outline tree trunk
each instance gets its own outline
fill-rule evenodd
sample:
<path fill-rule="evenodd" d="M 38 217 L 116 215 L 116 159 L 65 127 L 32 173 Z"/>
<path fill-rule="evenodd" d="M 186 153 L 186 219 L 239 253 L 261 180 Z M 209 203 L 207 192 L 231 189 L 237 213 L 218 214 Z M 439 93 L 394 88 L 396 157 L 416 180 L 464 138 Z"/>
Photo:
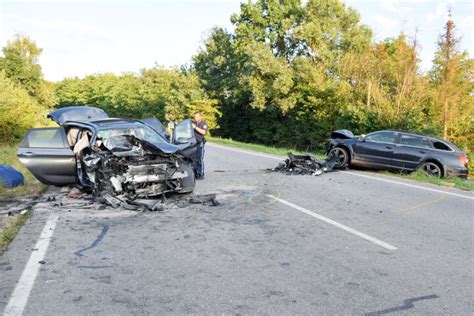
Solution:
<path fill-rule="evenodd" d="M 369 80 L 368 86 L 367 101 L 367 108 L 370 108 L 371 102 L 371 85 L 372 85 L 370 81 Z"/>
<path fill-rule="evenodd" d="M 445 100 L 443 108 L 443 129 L 443 138 L 446 139 L 447 139 L 448 133 L 448 97 L 449 96 L 445 95 Z"/>

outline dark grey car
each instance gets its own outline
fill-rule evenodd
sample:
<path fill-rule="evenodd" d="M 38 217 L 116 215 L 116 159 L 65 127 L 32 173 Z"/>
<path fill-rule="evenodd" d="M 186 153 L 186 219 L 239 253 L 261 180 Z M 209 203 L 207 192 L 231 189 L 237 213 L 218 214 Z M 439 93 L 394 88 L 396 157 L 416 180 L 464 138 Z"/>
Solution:
<path fill-rule="evenodd" d="M 371 168 L 410 171 L 421 169 L 428 175 L 439 177 L 458 176 L 466 179 L 468 175 L 468 159 L 465 153 L 452 143 L 443 139 L 410 132 L 390 130 L 379 131 L 357 137 L 347 130 L 340 130 L 332 133 L 331 140 L 327 149 L 328 154 L 338 155 L 338 167 L 344 167 L 350 165 L 354 165 Z"/>
<path fill-rule="evenodd" d="M 70 107 L 57 110 L 47 115 L 60 125 L 58 127 L 29 129 L 18 149 L 17 154 L 20 160 L 38 180 L 46 184 L 57 185 L 74 184 L 94 192 L 98 195 L 107 195 L 131 198 L 156 196 L 168 192 L 190 192 L 194 190 L 195 181 L 193 167 L 196 143 L 191 121 L 186 119 L 177 124 L 172 136 L 168 134 L 159 121 L 153 118 L 141 121 L 127 118 L 111 118 L 102 110 L 89 107 Z"/>

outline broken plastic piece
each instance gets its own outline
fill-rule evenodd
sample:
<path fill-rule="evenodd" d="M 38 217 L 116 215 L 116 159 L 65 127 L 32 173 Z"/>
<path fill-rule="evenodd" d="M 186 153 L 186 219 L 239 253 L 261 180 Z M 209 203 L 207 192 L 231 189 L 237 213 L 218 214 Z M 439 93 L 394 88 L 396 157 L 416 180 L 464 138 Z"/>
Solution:
<path fill-rule="evenodd" d="M 206 195 L 202 195 L 192 196 L 189 200 L 189 202 L 192 204 L 202 204 L 209 203 L 213 206 L 217 206 L 221 204 L 217 201 L 216 196 L 215 194 L 204 194 Z"/>

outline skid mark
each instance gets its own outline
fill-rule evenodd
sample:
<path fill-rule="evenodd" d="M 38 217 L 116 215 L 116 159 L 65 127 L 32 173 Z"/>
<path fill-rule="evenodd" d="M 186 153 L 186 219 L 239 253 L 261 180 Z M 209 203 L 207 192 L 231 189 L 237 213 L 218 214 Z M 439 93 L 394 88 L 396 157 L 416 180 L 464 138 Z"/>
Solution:
<path fill-rule="evenodd" d="M 80 257 L 83 257 L 84 255 L 82 253 L 95 247 L 101 242 L 107 233 L 109 229 L 109 225 L 105 224 L 102 224 L 102 231 L 92 243 L 90 246 L 83 248 L 73 253 L 76 255 Z"/>
<path fill-rule="evenodd" d="M 365 314 L 367 316 L 374 316 L 387 314 L 395 312 L 407 310 L 413 308 L 415 302 L 426 300 L 435 299 L 439 298 L 439 296 L 437 295 L 427 295 L 429 296 L 424 296 L 413 298 L 408 299 L 403 301 L 403 305 L 386 309 Z"/>
<path fill-rule="evenodd" d="M 414 205 L 406 208 L 401 209 L 401 212 L 408 212 L 421 207 L 424 206 L 435 203 L 442 200 L 446 198 L 447 196 L 443 194 L 440 195 L 434 199 L 431 199 Z"/>
<path fill-rule="evenodd" d="M 110 265 L 96 265 L 98 266 L 90 265 L 81 265 L 79 266 L 78 267 L 78 268 L 83 269 L 100 269 L 111 268 L 114 266 Z"/>

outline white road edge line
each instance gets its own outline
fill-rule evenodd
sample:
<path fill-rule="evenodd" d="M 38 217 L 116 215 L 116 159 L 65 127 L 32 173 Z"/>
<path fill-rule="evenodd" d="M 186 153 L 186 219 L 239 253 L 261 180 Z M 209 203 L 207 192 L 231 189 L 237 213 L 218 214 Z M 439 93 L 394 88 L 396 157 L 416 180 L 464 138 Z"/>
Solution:
<path fill-rule="evenodd" d="M 466 198 L 469 199 L 474 200 L 474 197 L 464 195 L 451 192 L 424 187 L 403 182 L 387 179 L 362 174 L 348 171 L 341 171 L 341 172 L 356 176 L 368 178 L 375 180 L 406 186 L 418 189 L 440 193 L 458 197 Z M 238 152 L 250 154 L 260 156 L 277 160 L 281 160 L 286 159 L 283 157 L 279 157 L 262 154 L 249 151 L 232 148 L 225 146 L 213 144 L 211 145 L 214 146 L 225 149 Z"/>
<path fill-rule="evenodd" d="M 472 197 L 464 195 L 446 191 L 435 189 L 419 186 L 407 183 L 376 177 L 347 171 L 343 171 L 344 173 L 356 176 L 363 177 L 380 181 L 382 181 L 390 183 L 402 185 L 414 188 L 421 189 L 434 192 L 439 193 L 465 198 L 469 199 L 474 200 L 474 197 Z"/>
<path fill-rule="evenodd" d="M 60 216 L 52 214 L 48 219 L 42 231 L 31 255 L 13 292 L 10 297 L 3 314 L 5 316 L 22 315 L 32 289 L 40 267 L 39 261 L 43 260 L 45 254 L 48 248 L 52 236 L 58 220 Z"/>
<path fill-rule="evenodd" d="M 385 248 L 389 250 L 397 250 L 398 248 L 392 245 L 375 238 L 363 233 L 328 218 L 311 211 L 304 208 L 282 199 L 269 194 L 267 196 L 279 202 L 295 209 L 306 214 L 339 228 L 377 245 Z"/>

